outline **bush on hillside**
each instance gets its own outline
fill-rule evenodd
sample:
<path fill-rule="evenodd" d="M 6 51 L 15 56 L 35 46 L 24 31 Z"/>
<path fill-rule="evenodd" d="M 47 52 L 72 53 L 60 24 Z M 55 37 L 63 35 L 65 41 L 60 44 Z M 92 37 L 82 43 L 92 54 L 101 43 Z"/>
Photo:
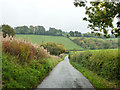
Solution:
<path fill-rule="evenodd" d="M 50 52 L 50 54 L 55 55 L 60 55 L 60 54 L 65 52 L 66 51 L 64 47 L 64 45 L 60 44 L 52 43 L 54 42 L 48 42 L 50 43 L 46 43 L 42 46 L 46 49 L 47 49 L 48 52 Z"/>

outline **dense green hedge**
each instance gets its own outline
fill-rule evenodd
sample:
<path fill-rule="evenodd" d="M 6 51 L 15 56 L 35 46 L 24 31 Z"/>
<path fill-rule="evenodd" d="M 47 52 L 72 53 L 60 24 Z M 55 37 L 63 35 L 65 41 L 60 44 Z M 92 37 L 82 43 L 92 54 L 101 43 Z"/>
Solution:
<path fill-rule="evenodd" d="M 83 51 L 79 53 L 74 53 L 69 56 L 70 60 L 74 62 L 76 62 L 90 70 L 105 78 L 109 81 L 111 80 L 116 81 L 120 82 L 119 81 L 120 76 L 119 72 L 120 68 L 118 64 L 119 62 L 118 53 L 118 49 L 110 49 L 112 50 L 108 49 L 110 50 L 101 50 L 87 51 Z"/>

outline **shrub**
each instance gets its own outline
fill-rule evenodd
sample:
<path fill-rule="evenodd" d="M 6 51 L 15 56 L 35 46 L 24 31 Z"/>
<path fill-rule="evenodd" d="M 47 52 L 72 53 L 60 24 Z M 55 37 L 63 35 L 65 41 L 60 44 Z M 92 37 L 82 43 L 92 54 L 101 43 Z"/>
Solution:
<path fill-rule="evenodd" d="M 52 43 L 54 42 L 50 42 L 45 44 L 42 46 L 46 49 L 47 49 L 48 52 L 50 52 L 50 54 L 56 55 L 60 55 L 60 54 L 65 52 L 66 51 L 64 47 L 64 45 L 60 44 Z"/>

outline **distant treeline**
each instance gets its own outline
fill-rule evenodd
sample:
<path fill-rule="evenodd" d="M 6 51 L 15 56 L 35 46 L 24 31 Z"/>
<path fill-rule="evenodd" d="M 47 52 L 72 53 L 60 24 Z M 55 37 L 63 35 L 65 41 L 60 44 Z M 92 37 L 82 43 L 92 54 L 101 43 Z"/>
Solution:
<path fill-rule="evenodd" d="M 58 29 L 60 30 L 58 30 L 54 28 L 49 28 L 49 29 L 47 32 L 43 26 L 29 26 L 31 27 L 25 26 L 17 26 L 19 27 L 15 27 L 14 29 L 17 35 L 18 34 L 29 34 L 42 35 L 51 35 L 62 36 L 62 32 L 63 34 L 62 30 Z"/>
<path fill-rule="evenodd" d="M 42 35 L 47 35 L 58 36 L 73 37 L 91 37 L 104 38 L 104 35 L 98 36 L 97 36 L 93 33 L 83 33 L 76 31 L 65 32 L 60 29 L 52 28 L 50 26 L 49 30 L 44 30 L 46 29 L 42 26 L 34 26 L 30 25 L 32 26 L 27 27 L 29 26 L 18 26 L 14 28 L 14 29 L 17 35 L 18 34 L 27 34 Z M 114 38 L 114 36 L 112 36 L 110 37 Z"/>

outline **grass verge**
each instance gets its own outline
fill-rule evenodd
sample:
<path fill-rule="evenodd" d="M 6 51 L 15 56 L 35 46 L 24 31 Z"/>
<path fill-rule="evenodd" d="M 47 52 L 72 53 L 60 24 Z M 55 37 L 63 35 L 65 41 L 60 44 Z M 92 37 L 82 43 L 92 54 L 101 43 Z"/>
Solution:
<path fill-rule="evenodd" d="M 42 82 L 43 78 L 45 78 L 48 74 L 56 65 L 57 64 L 61 61 L 63 60 L 60 58 L 52 58 L 50 57 L 46 59 L 35 60 L 31 60 L 29 64 L 25 63 L 26 64 L 21 64 L 16 61 L 18 61 L 16 56 L 11 55 L 8 53 L 3 53 L 2 64 L 2 79 L 3 89 L 10 88 L 35 88 L 40 82 L 41 80 Z"/>
<path fill-rule="evenodd" d="M 119 70 L 120 70 L 119 64 L 118 49 L 110 49 L 104 50 L 105 49 L 101 50 L 92 50 L 77 52 L 71 52 L 69 56 L 71 64 L 81 72 L 82 72 L 84 76 L 88 78 L 90 81 L 95 87 L 96 88 L 111 88 L 120 89 L 120 79 L 119 81 L 120 74 Z"/>
<path fill-rule="evenodd" d="M 95 73 L 85 68 L 79 64 L 75 62 L 72 62 L 70 59 L 70 62 L 73 66 L 74 67 L 79 71 L 91 82 L 95 89 L 96 87 L 97 90 L 105 88 L 118 88 L 116 84 L 114 83 L 116 82 L 112 82 L 108 81 L 105 79 L 99 76 Z"/>
<path fill-rule="evenodd" d="M 112 82 L 108 81 L 105 79 L 99 76 L 95 73 L 85 68 L 79 64 L 75 62 L 72 62 L 70 59 L 70 62 L 73 66 L 74 67 L 84 75 L 92 84 L 97 90 L 105 88 L 118 88 L 118 86 L 114 83 L 116 82 Z"/>

